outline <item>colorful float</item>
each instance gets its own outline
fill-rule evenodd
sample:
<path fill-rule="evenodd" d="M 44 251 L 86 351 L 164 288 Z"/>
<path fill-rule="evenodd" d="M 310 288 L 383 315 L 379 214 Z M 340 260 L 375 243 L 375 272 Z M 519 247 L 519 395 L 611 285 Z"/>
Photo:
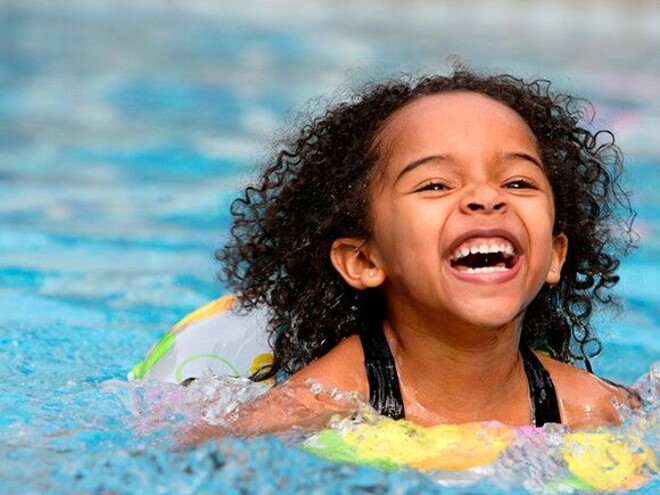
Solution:
<path fill-rule="evenodd" d="M 494 465 L 516 450 L 516 446 L 526 442 L 541 445 L 542 454 L 556 459 L 556 471 L 543 487 L 551 492 L 563 492 L 567 490 L 617 491 L 639 488 L 658 473 L 654 452 L 635 436 L 623 436 L 615 429 L 597 429 L 572 432 L 565 428 L 550 441 L 545 428 L 515 428 L 493 423 L 479 423 L 422 427 L 405 420 L 395 421 L 384 418 L 369 423 L 343 422 L 310 437 L 301 447 L 305 450 L 335 462 L 364 465 L 388 471 L 411 469 L 428 472 L 468 471 Z M 181 383 L 188 379 L 214 375 L 239 377 L 248 376 L 272 362 L 272 355 L 266 337 L 266 314 L 263 310 L 244 315 L 233 313 L 236 299 L 229 295 L 217 299 L 189 314 L 172 327 L 166 335 L 151 348 L 146 357 L 131 370 L 129 378 Z"/>

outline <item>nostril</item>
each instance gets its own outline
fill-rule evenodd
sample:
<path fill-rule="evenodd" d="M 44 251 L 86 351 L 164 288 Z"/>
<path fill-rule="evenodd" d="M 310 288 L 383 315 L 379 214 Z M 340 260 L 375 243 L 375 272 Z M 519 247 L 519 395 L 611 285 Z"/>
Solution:
<path fill-rule="evenodd" d="M 496 211 L 500 210 L 506 206 L 506 202 L 501 202 L 491 206 L 486 207 L 486 205 L 479 203 L 473 202 L 467 203 L 467 208 L 471 211 L 477 211 L 481 210 Z"/>

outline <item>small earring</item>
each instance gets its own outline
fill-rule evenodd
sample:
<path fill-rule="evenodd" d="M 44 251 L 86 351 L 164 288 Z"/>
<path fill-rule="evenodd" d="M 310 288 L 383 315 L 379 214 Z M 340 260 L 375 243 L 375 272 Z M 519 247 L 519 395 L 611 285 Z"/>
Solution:
<path fill-rule="evenodd" d="M 558 272 L 557 271 L 555 268 L 551 268 L 550 271 L 554 273 Z"/>
<path fill-rule="evenodd" d="M 372 270 L 369 272 L 369 276 L 370 278 L 374 278 L 375 276 L 375 272 L 376 271 Z"/>

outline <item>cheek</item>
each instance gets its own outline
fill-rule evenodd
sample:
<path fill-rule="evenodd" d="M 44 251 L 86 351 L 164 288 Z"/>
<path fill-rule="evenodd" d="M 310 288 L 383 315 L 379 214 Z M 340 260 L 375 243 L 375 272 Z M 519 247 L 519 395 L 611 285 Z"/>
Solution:
<path fill-rule="evenodd" d="M 428 263 L 430 257 L 437 257 L 440 235 L 442 230 L 440 215 L 428 209 L 413 208 L 407 205 L 398 205 L 394 204 L 387 214 L 380 217 L 379 222 L 375 224 L 375 232 L 374 236 L 384 263 L 389 266 L 391 275 L 406 268 L 410 268 Z"/>
<path fill-rule="evenodd" d="M 551 196 L 547 196 L 542 198 L 538 198 L 535 204 L 520 205 L 521 207 L 521 211 L 525 211 L 524 221 L 539 234 L 547 232 L 548 236 L 552 237 L 554 229 L 555 215 L 554 202 Z"/>
<path fill-rule="evenodd" d="M 550 264 L 553 255 L 554 237 L 554 212 L 552 209 L 552 202 L 550 202 L 538 210 L 538 214 L 529 220 L 531 224 L 535 229 L 534 234 L 537 240 L 537 249 L 540 248 L 542 257 L 543 269 Z"/>

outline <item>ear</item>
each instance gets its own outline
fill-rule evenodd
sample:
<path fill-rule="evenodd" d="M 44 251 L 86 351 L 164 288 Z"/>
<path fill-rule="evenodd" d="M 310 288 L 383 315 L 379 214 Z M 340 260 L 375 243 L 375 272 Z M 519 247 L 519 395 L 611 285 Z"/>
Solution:
<path fill-rule="evenodd" d="M 330 257 L 332 264 L 346 282 L 352 287 L 359 290 L 378 287 L 382 284 L 385 279 L 385 273 L 372 258 L 368 244 L 364 239 L 347 237 L 345 238 L 340 238 L 334 241 L 331 248 Z"/>
<path fill-rule="evenodd" d="M 568 250 L 568 239 L 565 234 L 561 233 L 554 237 L 552 251 L 553 249 L 552 259 L 549 271 L 547 275 L 546 282 L 551 285 L 557 284 L 561 278 L 561 270 L 566 258 Z"/>

